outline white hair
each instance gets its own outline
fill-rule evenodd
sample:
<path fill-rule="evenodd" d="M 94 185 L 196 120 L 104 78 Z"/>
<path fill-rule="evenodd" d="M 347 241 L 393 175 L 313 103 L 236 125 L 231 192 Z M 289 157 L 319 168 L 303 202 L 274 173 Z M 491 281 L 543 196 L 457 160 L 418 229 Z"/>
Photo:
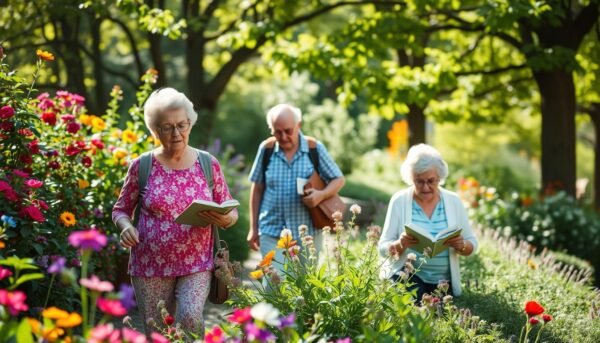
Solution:
<path fill-rule="evenodd" d="M 296 124 L 302 121 L 302 113 L 300 109 L 291 105 L 287 104 L 278 104 L 273 107 L 268 111 L 266 115 L 266 119 L 269 129 L 273 130 L 273 123 L 278 116 L 286 111 L 291 111 L 294 117 L 294 120 Z"/>
<path fill-rule="evenodd" d="M 183 93 L 176 90 L 173 88 L 167 87 L 158 89 L 151 93 L 144 105 L 144 119 L 146 126 L 150 131 L 154 132 L 156 127 L 158 115 L 167 110 L 178 109 L 183 108 L 185 111 L 189 119 L 192 126 L 196 123 L 198 115 L 194 110 L 193 104 Z"/>
<path fill-rule="evenodd" d="M 406 158 L 401 167 L 401 176 L 404 182 L 409 185 L 413 185 L 414 181 L 413 180 L 416 175 L 421 174 L 430 170 L 434 169 L 440 179 L 440 183 L 443 184 L 448 175 L 448 165 L 442 158 L 438 150 L 431 146 L 426 144 L 419 144 L 411 147 L 409 150 Z"/>

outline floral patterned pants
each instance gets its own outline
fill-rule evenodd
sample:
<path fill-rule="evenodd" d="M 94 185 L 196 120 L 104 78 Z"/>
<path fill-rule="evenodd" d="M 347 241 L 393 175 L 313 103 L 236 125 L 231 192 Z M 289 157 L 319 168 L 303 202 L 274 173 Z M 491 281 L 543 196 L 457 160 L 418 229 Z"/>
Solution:
<path fill-rule="evenodd" d="M 180 324 L 183 330 L 204 336 L 204 326 L 203 311 L 210 289 L 211 271 L 205 271 L 177 277 L 132 277 L 132 281 L 135 292 L 137 302 L 142 318 L 146 335 L 155 330 L 148 322 L 153 319 L 159 327 L 165 327 L 164 317 L 157 305 L 162 299 L 169 314 L 174 315 L 176 322 Z"/>

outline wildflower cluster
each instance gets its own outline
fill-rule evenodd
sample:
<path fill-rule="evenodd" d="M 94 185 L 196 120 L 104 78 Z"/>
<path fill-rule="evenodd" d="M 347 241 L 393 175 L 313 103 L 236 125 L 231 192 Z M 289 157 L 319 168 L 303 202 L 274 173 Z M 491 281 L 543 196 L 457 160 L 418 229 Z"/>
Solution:
<path fill-rule="evenodd" d="M 529 342 L 528 336 L 535 326 L 539 324 L 541 325 L 537 333 L 535 341 L 536 343 L 539 341 L 540 335 L 542 331 L 546 324 L 552 321 L 553 317 L 549 314 L 544 313 L 545 309 L 541 305 L 535 301 L 527 301 L 524 307 L 524 312 L 526 316 L 526 322 L 520 333 L 519 341 L 524 343 Z"/>

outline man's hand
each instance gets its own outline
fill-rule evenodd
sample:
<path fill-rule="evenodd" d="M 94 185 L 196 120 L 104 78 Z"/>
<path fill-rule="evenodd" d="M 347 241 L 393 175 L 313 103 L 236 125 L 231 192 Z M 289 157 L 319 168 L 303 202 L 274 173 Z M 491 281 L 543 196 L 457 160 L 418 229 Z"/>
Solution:
<path fill-rule="evenodd" d="M 250 229 L 250 230 L 247 237 L 247 241 L 250 248 L 251 249 L 255 251 L 258 251 L 260 246 L 259 239 L 258 230 L 252 229 Z"/>
<path fill-rule="evenodd" d="M 316 206 L 325 199 L 325 192 L 321 190 L 317 190 L 313 188 L 309 188 L 304 191 L 305 195 L 302 198 L 303 203 L 308 207 L 311 208 L 317 207 Z"/>

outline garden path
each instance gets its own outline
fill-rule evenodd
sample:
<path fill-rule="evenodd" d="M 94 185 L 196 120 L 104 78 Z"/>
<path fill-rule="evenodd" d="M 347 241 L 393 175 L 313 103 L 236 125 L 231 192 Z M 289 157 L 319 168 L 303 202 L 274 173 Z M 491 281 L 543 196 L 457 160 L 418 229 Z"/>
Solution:
<path fill-rule="evenodd" d="M 227 314 L 230 310 L 230 307 L 226 305 L 216 305 L 207 301 L 204 311 L 205 327 L 207 328 L 211 328 L 222 321 L 223 316 Z M 248 275 L 250 271 L 255 270 L 262 257 L 259 252 L 251 251 L 248 259 L 242 264 L 243 268 L 242 275 Z M 132 326 L 138 331 L 143 332 L 142 320 L 137 307 L 135 307 L 128 313 L 132 320 L 131 321 Z M 114 324 L 121 327 L 123 324 L 119 322 Z M 249 282 L 248 280 L 244 280 L 244 282 Z"/>

